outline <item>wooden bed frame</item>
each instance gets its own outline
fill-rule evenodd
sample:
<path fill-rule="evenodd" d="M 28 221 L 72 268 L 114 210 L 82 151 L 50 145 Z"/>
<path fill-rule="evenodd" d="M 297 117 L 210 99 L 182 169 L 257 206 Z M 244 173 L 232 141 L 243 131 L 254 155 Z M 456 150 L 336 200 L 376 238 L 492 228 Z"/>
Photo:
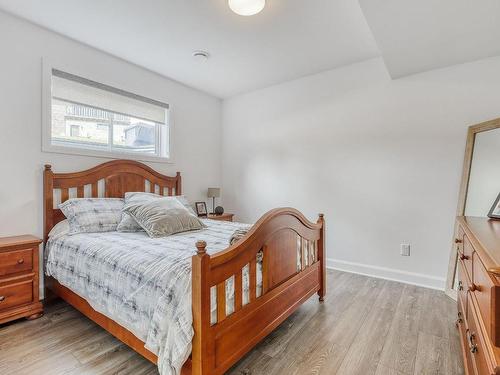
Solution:
<path fill-rule="evenodd" d="M 197 252 L 192 259 L 192 304 L 194 335 L 191 356 L 183 367 L 182 374 L 203 375 L 221 374 L 226 371 L 310 297 L 317 292 L 321 302 L 326 292 L 325 252 L 324 233 L 325 227 L 323 215 L 319 215 L 317 223 L 310 222 L 297 210 L 290 208 L 279 208 L 270 211 L 261 218 L 244 237 L 235 244 L 214 255 L 210 255 L 205 252 L 206 243 L 202 241 L 196 243 Z M 55 207 L 73 195 L 77 197 L 123 197 L 126 192 L 133 191 L 158 192 L 163 195 L 181 195 L 181 177 L 179 172 L 173 177 L 162 175 L 142 163 L 126 160 L 117 160 L 105 163 L 88 170 L 74 173 L 53 173 L 50 165 L 45 165 L 44 178 L 44 237 L 46 242 L 53 226 L 65 218 L 61 211 Z M 143 342 L 122 326 L 95 310 L 82 298 L 52 278 L 46 277 L 46 285 L 50 292 L 63 299 L 147 359 L 156 364 L 158 357 L 145 348 Z M 234 313 L 226 316 L 225 282 L 233 276 L 235 283 Z M 250 276 L 249 302 L 243 306 L 242 269 L 249 264 Z M 217 292 L 217 323 L 210 325 L 210 290 L 214 286 Z M 256 256 L 262 251 L 262 293 L 257 297 L 256 286 Z"/>

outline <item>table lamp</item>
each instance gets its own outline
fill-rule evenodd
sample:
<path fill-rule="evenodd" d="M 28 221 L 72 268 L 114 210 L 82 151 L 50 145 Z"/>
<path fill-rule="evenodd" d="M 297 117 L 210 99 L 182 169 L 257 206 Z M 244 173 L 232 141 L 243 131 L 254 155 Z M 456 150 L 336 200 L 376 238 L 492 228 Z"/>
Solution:
<path fill-rule="evenodd" d="M 213 199 L 212 213 L 215 214 L 215 198 L 221 197 L 220 196 L 220 188 L 208 188 L 207 196 Z"/>

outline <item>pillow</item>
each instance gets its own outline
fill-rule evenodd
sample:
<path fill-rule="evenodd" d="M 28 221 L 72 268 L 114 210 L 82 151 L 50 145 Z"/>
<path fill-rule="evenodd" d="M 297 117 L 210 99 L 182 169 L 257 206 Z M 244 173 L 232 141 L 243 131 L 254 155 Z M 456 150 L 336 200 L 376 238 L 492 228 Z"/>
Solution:
<path fill-rule="evenodd" d="M 147 232 L 150 237 L 161 237 L 171 235 L 177 233 L 201 229 L 207 227 L 197 217 L 189 212 L 178 200 L 171 197 L 164 197 L 166 198 L 155 199 L 151 201 L 143 203 L 130 203 L 125 205 L 123 211 L 128 214 Z"/>
<path fill-rule="evenodd" d="M 187 200 L 184 196 L 167 197 L 152 193 L 138 192 L 126 192 L 124 200 L 126 206 L 130 203 L 144 203 L 149 202 L 153 200 L 165 198 L 176 199 L 186 207 L 186 209 L 194 215 L 196 215 L 194 211 Z M 122 215 L 121 220 L 117 227 L 117 231 L 124 232 L 135 232 L 143 230 L 139 224 L 127 213 L 123 211 Z"/>
<path fill-rule="evenodd" d="M 190 213 L 196 216 L 198 216 L 197 215 L 193 208 L 190 204 L 186 197 L 183 195 L 179 196 L 174 196 L 174 198 L 178 200 Z"/>
<path fill-rule="evenodd" d="M 56 224 L 51 230 L 48 235 L 49 238 L 53 238 L 61 236 L 69 233 L 69 224 L 67 219 L 65 219 Z"/>
<path fill-rule="evenodd" d="M 156 194 L 151 193 L 137 192 L 126 192 L 124 199 L 124 205 L 126 206 L 132 203 L 144 203 L 161 198 L 161 196 Z M 122 211 L 121 219 L 117 227 L 117 231 L 122 232 L 135 232 L 144 230 L 140 226 L 128 213 Z"/>
<path fill-rule="evenodd" d="M 80 233 L 102 232 L 115 231 L 121 219 L 121 211 L 124 205 L 123 199 L 115 198 L 74 198 L 66 201 L 58 206 L 69 221 L 69 235 Z"/>

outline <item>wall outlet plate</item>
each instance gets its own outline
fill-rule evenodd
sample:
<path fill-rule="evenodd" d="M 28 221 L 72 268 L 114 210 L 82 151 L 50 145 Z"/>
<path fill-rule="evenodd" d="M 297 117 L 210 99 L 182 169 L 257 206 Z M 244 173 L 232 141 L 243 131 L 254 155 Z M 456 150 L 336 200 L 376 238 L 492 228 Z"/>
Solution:
<path fill-rule="evenodd" d="M 403 256 L 410 256 L 410 244 L 404 243 L 400 245 L 400 254 Z"/>

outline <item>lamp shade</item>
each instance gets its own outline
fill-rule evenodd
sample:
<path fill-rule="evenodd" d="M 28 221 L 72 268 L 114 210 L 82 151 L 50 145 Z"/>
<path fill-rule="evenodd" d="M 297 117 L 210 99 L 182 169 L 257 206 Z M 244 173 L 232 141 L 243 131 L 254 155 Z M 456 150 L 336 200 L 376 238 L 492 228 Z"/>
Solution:
<path fill-rule="evenodd" d="M 220 188 L 208 188 L 207 197 L 212 198 L 216 198 L 220 197 Z"/>

